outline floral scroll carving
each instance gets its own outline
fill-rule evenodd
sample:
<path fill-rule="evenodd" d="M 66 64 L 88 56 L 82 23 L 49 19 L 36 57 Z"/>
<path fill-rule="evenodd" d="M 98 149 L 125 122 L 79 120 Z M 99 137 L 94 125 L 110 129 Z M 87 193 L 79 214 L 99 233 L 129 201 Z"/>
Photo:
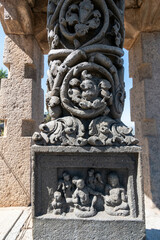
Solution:
<path fill-rule="evenodd" d="M 120 120 L 124 108 L 125 94 L 123 61 L 122 57 L 123 55 L 124 27 L 123 23 L 124 5 L 124 1 L 102 0 L 79 0 L 75 1 L 71 0 L 49 0 L 48 5 L 47 27 L 48 31 L 48 38 L 50 49 L 48 56 L 49 66 L 47 84 L 46 104 L 52 122 L 40 125 L 41 134 L 35 133 L 33 138 L 37 144 L 62 145 L 119 145 L 133 145 L 139 143 L 132 134 L 132 130 L 126 127 Z M 65 132 L 68 127 L 72 127 L 72 132 Z"/>
<path fill-rule="evenodd" d="M 63 27 L 68 34 L 72 32 L 74 37 L 82 37 L 86 35 L 91 30 L 96 29 L 100 26 L 100 22 L 101 14 L 99 11 L 100 10 L 94 10 L 94 6 L 90 0 L 84 0 L 78 4 L 73 3 L 75 4 L 70 5 L 65 15 L 65 18 L 61 18 L 61 25 L 63 25 Z M 70 38 L 69 35 L 68 38 Z"/>

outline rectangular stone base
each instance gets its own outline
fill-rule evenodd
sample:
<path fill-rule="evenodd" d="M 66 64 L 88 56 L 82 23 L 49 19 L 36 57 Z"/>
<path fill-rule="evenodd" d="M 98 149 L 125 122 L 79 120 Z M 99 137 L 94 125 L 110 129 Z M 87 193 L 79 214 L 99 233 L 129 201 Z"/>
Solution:
<path fill-rule="evenodd" d="M 61 219 L 57 219 L 49 218 L 43 217 L 45 218 L 38 218 L 34 219 L 34 223 L 33 238 L 35 240 L 88 240 L 140 240 L 145 239 L 144 221 L 124 220 L 108 220 L 104 221 L 98 220 L 99 221 L 84 219 L 66 219 L 68 220 Z"/>
<path fill-rule="evenodd" d="M 49 239 L 60 240 L 118 240 L 139 240 L 144 239 L 145 235 L 144 210 L 142 183 L 141 157 L 141 149 L 137 147 L 60 147 L 54 146 L 50 147 L 32 146 L 32 164 L 33 168 L 32 175 L 32 189 L 33 223 L 33 240 L 45 240 Z M 76 215 L 76 205 L 69 206 L 64 193 L 64 184 L 63 173 L 66 172 L 70 175 L 71 180 L 76 179 L 84 179 L 86 188 L 89 187 L 88 178 L 90 169 L 94 170 L 94 175 L 99 174 L 103 183 L 96 185 L 94 191 L 102 193 L 96 197 L 96 203 L 94 207 L 97 213 L 92 216 L 84 217 Z M 60 207 L 50 209 L 54 199 L 53 195 L 57 191 L 62 192 L 62 196 L 66 202 L 69 210 L 62 211 Z M 114 192 L 116 195 L 118 190 L 117 200 L 120 197 L 122 203 L 127 204 L 129 208 L 115 210 L 116 206 L 122 205 L 116 201 L 115 207 L 109 204 L 111 197 Z M 119 183 L 119 187 L 112 187 L 109 183 L 108 176 L 113 172 L 118 175 Z M 94 195 L 91 191 L 90 200 L 92 204 Z M 125 193 L 126 200 L 122 201 L 122 192 Z M 78 189 L 76 184 L 72 197 Z M 105 189 L 109 187 L 109 193 L 107 194 Z M 63 188 L 57 187 L 63 184 Z M 80 203 L 80 194 L 79 196 L 79 205 Z"/>

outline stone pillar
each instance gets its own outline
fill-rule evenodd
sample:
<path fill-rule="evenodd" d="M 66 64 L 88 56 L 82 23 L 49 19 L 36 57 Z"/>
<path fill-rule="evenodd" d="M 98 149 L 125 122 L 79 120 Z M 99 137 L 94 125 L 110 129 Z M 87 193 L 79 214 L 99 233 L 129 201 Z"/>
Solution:
<path fill-rule="evenodd" d="M 46 102 L 51 121 L 40 125 L 41 133 L 35 132 L 33 136 L 35 144 L 32 148 L 32 190 L 33 240 L 45 239 L 62 240 L 60 239 L 80 240 L 97 239 L 142 240 L 145 236 L 144 211 L 141 166 L 141 149 L 137 146 L 138 140 L 132 135 L 132 129 L 125 126 L 121 120 L 125 99 L 123 59 L 124 21 L 124 0 L 117 1 L 103 0 L 64 0 L 60 1 L 48 1 L 47 24 L 49 46 L 50 50 L 48 56 L 49 68 L 48 72 Z"/>
<path fill-rule="evenodd" d="M 43 120 L 43 91 L 41 88 L 41 78 L 43 74 L 43 56 L 35 38 L 31 35 L 8 35 L 5 40 L 4 53 L 4 64 L 8 67 L 9 71 L 8 79 L 1 79 L 0 100 L 0 119 L 5 120 L 5 133 L 4 137 L 0 137 L 0 162 L 1 166 L 0 171 L 0 206 L 27 206 L 30 202 L 30 157 L 31 137 L 33 133 L 37 128 L 38 124 Z"/>
<path fill-rule="evenodd" d="M 160 207 L 160 150 L 159 146 L 160 142 L 160 89 L 159 81 L 160 69 L 160 54 L 159 56 L 160 48 L 160 32 L 156 32 L 148 33 L 142 32 L 132 46 L 129 53 L 130 75 L 133 79 L 133 87 L 131 90 L 131 111 L 132 121 L 135 121 L 136 125 L 136 137 L 139 139 L 143 149 L 143 163 L 144 181 L 145 193 L 150 197 L 157 207 Z"/>

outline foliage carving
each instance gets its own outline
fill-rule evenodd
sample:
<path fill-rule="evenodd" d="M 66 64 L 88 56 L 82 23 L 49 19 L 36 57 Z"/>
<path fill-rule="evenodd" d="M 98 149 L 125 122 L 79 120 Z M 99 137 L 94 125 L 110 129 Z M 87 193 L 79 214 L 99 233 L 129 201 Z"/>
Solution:
<path fill-rule="evenodd" d="M 126 127 L 120 120 L 123 111 L 125 98 L 123 61 L 122 56 L 123 56 L 124 26 L 124 0 L 117 1 L 109 0 L 62 0 L 58 1 L 54 0 L 49 0 L 48 5 L 47 27 L 50 50 L 48 57 L 49 65 L 47 84 L 46 105 L 52 121 L 40 126 L 41 134 L 36 133 L 33 138 L 38 144 L 69 145 L 127 145 L 133 145 L 139 142 L 133 137 L 132 130 Z M 66 133 L 65 130 L 69 126 L 73 126 L 72 133 Z M 81 135 L 78 129 L 81 129 Z"/>

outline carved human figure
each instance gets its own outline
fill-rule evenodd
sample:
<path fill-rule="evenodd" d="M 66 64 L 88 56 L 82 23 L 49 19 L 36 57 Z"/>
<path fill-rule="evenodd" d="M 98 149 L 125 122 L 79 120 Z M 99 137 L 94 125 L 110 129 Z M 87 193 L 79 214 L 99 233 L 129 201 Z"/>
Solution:
<path fill-rule="evenodd" d="M 113 120 L 108 118 L 109 117 L 102 117 L 98 122 L 98 119 L 93 120 L 89 126 L 89 133 L 91 136 L 88 140 L 91 145 L 112 145 L 113 135 L 111 130 L 110 129 L 110 125 L 113 124 Z"/>
<path fill-rule="evenodd" d="M 119 178 L 116 172 L 109 172 L 107 179 L 107 183 L 105 187 L 103 182 L 102 177 L 100 172 L 95 172 L 95 169 L 92 168 L 87 171 L 88 174 L 86 179 L 79 178 L 78 176 L 72 176 L 72 178 L 68 172 L 63 172 L 63 177 L 58 183 L 57 189 L 53 194 L 53 189 L 48 189 L 50 197 L 50 199 L 48 211 L 58 215 L 71 213 L 78 217 L 83 218 L 91 217 L 96 216 L 97 212 L 105 210 L 107 214 L 115 216 L 127 216 L 130 212 L 126 193 L 124 187 L 120 185 Z"/>
<path fill-rule="evenodd" d="M 73 200 L 75 208 L 76 207 L 75 211 L 75 215 L 79 217 L 89 217 L 93 216 L 97 213 L 95 207 L 95 205 L 97 201 L 97 196 L 102 194 L 98 192 L 97 192 L 86 186 L 84 180 L 82 179 L 78 179 L 76 182 L 76 187 L 77 187 L 73 195 Z"/>
<path fill-rule="evenodd" d="M 57 190 L 60 191 L 58 190 L 62 190 L 66 203 L 71 203 L 72 201 L 72 196 L 74 189 L 74 184 L 73 186 L 72 181 L 70 175 L 66 172 L 63 172 L 63 178 L 59 181 Z"/>
<path fill-rule="evenodd" d="M 65 202 L 63 200 L 61 192 L 57 191 L 55 192 L 54 193 L 54 197 L 52 203 L 51 201 L 51 205 L 53 209 L 53 213 L 57 215 L 63 214 L 65 210 L 64 208 L 65 204 Z"/>
<path fill-rule="evenodd" d="M 117 173 L 113 172 L 112 172 L 108 174 L 108 183 L 105 188 L 105 198 L 104 196 L 105 204 L 105 210 L 109 215 L 120 216 L 125 216 L 129 215 L 129 206 L 127 202 L 127 196 L 125 192 L 125 190 L 121 185 L 120 187 L 119 179 Z"/>
<path fill-rule="evenodd" d="M 89 169 L 88 171 L 88 175 L 86 180 L 87 186 L 94 190 L 101 191 L 103 191 L 104 184 L 102 180 L 101 174 L 97 172 L 96 174 L 94 169 Z"/>
<path fill-rule="evenodd" d="M 54 82 L 59 71 L 59 68 L 61 64 L 61 61 L 59 60 L 53 60 L 55 61 L 50 61 L 49 66 L 49 70 L 47 72 L 48 77 L 47 80 L 47 90 L 48 90 L 46 94 L 46 104 L 48 112 L 51 118 L 51 120 L 53 120 L 59 117 L 61 114 L 60 100 L 58 96 L 56 96 L 54 91 L 53 90 Z"/>
<path fill-rule="evenodd" d="M 94 177 L 95 170 L 93 169 L 89 169 L 88 172 L 88 176 L 86 182 L 87 182 L 87 186 L 93 189 L 95 189 L 95 175 Z"/>
<path fill-rule="evenodd" d="M 49 70 L 47 72 L 48 80 L 47 78 L 47 83 L 48 91 L 51 91 L 53 87 L 55 77 L 57 76 L 59 68 L 62 62 L 59 60 L 53 60 L 55 61 L 50 61 L 49 66 Z"/>

